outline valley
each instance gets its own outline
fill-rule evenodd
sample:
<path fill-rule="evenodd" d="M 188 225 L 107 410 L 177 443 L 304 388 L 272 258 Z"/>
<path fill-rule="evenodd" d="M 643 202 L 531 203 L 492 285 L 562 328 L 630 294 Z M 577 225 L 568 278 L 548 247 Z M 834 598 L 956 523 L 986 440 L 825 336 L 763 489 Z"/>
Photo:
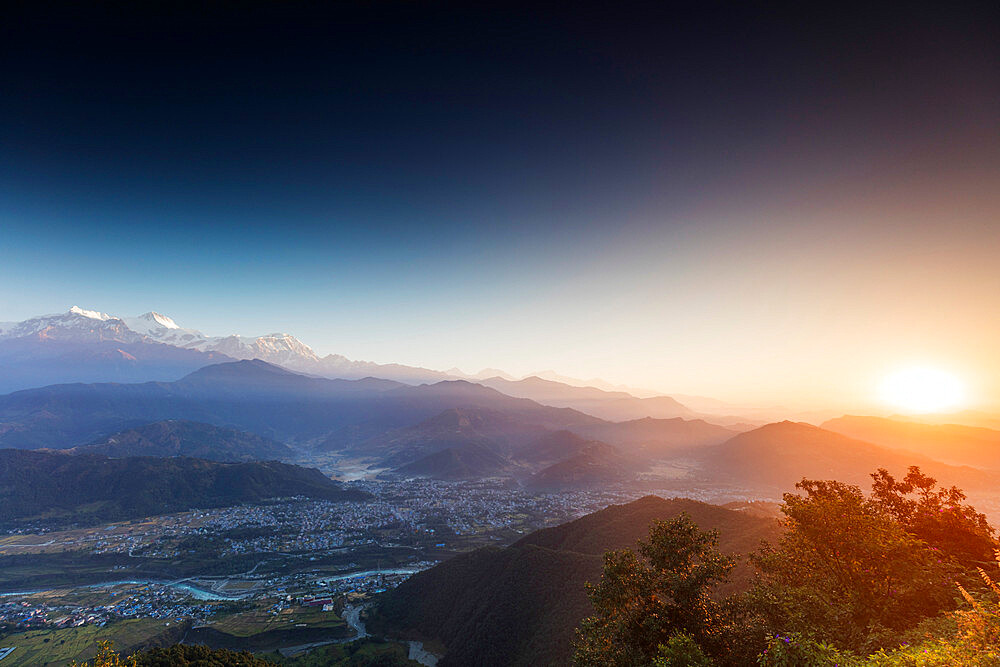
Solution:
<path fill-rule="evenodd" d="M 741 417 L 701 415 L 669 397 L 643 397 L 536 378 L 437 379 L 417 385 L 394 378 L 324 378 L 255 358 L 206 364 L 173 380 L 46 385 L 0 396 L 0 643 L 20 646 L 22 664 L 59 664 L 92 656 L 97 639 L 110 639 L 124 651 L 178 643 L 251 651 L 286 664 L 360 651 L 430 665 L 485 661 L 489 664 L 565 663 L 572 652 L 572 632 L 589 609 L 584 584 L 599 577 L 603 552 L 633 546 L 654 520 L 689 515 L 705 528 L 717 528 L 726 553 L 747 554 L 778 535 L 779 502 L 803 478 L 840 480 L 866 488 L 879 467 L 901 477 L 914 464 L 943 484 L 960 486 L 979 510 L 1000 517 L 1000 474 L 991 463 L 1000 433 L 986 428 L 843 417 L 819 426 L 790 420 L 759 425 Z M 95 319 L 103 336 L 121 336 L 131 321 L 73 311 L 54 320 L 71 339 L 74 327 Z M 176 330 L 154 316 L 135 345 L 165 345 L 157 327 Z M 751 569 L 743 563 L 722 591 L 739 593 L 750 581 Z M 23 339 L 0 339 L 0 347 L 24 348 Z M 196 340 L 187 350 L 210 349 Z M 48 350 L 49 337 L 34 342 Z"/>

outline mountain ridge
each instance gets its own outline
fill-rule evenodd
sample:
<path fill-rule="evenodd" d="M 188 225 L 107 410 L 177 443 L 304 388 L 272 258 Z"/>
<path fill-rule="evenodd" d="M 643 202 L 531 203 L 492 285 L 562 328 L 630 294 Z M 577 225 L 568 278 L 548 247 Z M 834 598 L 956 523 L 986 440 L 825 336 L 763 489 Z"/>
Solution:
<path fill-rule="evenodd" d="M 294 457 L 295 451 L 285 444 L 256 435 L 235 429 L 184 420 L 163 420 L 123 431 L 88 444 L 61 451 L 77 455 L 101 455 L 110 458 L 124 458 L 136 456 L 171 457 L 182 456 L 220 462 L 237 462 L 286 460 Z"/>
<path fill-rule="evenodd" d="M 123 520 L 199 508 L 220 507 L 276 497 L 302 496 L 335 501 L 356 501 L 369 499 L 369 494 L 355 489 L 346 489 L 314 469 L 276 462 L 222 463 L 187 457 L 130 457 L 115 459 L 93 454 L 70 455 L 65 453 L 0 449 L 0 522 L 64 520 L 90 522 Z"/>

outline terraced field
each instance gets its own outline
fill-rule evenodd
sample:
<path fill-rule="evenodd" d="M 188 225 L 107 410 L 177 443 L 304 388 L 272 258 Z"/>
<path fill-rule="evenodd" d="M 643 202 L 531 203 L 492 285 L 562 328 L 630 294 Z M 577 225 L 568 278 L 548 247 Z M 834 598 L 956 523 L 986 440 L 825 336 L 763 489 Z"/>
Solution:
<path fill-rule="evenodd" d="M 347 627 L 345 621 L 334 612 L 325 612 L 318 607 L 286 609 L 276 615 L 265 610 L 257 610 L 231 615 L 210 626 L 220 632 L 239 637 L 248 637 L 265 632 L 279 630 L 286 630 L 305 627 L 319 629 L 341 629 Z"/>
<path fill-rule="evenodd" d="M 3 664 L 22 667 L 65 666 L 72 661 L 85 661 L 95 654 L 98 641 L 110 640 L 123 653 L 142 647 L 176 643 L 183 636 L 186 625 L 154 619 L 129 619 L 99 627 L 94 625 L 52 630 L 35 630 L 9 635 L 0 641 L 4 647 L 16 647 Z"/>

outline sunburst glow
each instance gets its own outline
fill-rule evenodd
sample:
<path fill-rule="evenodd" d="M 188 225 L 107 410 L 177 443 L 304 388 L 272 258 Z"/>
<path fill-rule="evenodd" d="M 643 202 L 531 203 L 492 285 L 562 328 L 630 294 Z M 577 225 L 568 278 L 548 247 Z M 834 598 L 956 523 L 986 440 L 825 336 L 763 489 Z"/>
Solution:
<path fill-rule="evenodd" d="M 965 389 L 962 382 L 955 376 L 939 369 L 924 367 L 910 367 L 894 372 L 883 380 L 880 393 L 883 400 L 897 408 L 910 412 L 917 413 L 939 412 L 960 407 L 965 399 Z"/>

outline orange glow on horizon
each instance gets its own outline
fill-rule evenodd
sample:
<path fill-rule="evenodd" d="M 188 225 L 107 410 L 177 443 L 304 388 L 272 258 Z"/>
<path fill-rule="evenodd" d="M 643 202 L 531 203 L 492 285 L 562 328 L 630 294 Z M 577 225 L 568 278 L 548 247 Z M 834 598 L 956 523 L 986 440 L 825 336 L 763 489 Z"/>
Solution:
<path fill-rule="evenodd" d="M 880 395 L 883 401 L 895 407 L 911 413 L 927 413 L 942 412 L 963 407 L 966 401 L 966 391 L 963 382 L 953 374 L 936 368 L 920 366 L 914 366 L 898 370 L 885 377 L 880 388 Z"/>

